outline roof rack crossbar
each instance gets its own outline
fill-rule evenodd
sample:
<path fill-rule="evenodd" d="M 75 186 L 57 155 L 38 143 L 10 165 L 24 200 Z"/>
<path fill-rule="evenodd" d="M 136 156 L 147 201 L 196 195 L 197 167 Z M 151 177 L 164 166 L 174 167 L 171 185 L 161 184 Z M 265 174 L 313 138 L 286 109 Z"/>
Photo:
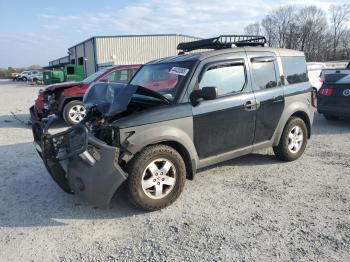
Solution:
<path fill-rule="evenodd" d="M 178 44 L 177 49 L 183 52 L 189 52 L 194 50 L 205 49 L 212 49 L 217 50 L 230 48 L 234 46 L 238 47 L 249 46 L 265 46 L 266 42 L 266 38 L 264 36 L 254 35 L 220 35 L 222 36 L 212 38 L 199 40 L 190 42 L 186 42 Z"/>

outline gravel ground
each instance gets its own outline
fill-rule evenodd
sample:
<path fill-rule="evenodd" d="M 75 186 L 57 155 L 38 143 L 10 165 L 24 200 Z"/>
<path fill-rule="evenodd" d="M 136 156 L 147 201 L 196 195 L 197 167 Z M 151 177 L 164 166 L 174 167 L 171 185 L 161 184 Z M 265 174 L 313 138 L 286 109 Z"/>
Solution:
<path fill-rule="evenodd" d="M 22 121 L 28 121 L 28 108 L 33 102 L 39 88 L 20 83 L 15 84 L 8 81 L 0 81 L 0 197 L 0 261 L 181 261 L 350 261 L 350 255 L 350 122 L 330 122 L 317 115 L 314 124 L 312 137 L 302 158 L 294 163 L 281 163 L 274 158 L 271 150 L 260 151 L 254 154 L 236 159 L 199 172 L 193 181 L 187 181 L 183 194 L 171 207 L 160 211 L 148 213 L 137 210 L 127 202 L 122 188 L 113 201 L 113 208 L 109 210 L 96 209 L 75 196 L 69 195 L 60 190 L 49 176 L 33 147 L 31 129 L 13 118 L 10 112 L 15 112 Z"/>

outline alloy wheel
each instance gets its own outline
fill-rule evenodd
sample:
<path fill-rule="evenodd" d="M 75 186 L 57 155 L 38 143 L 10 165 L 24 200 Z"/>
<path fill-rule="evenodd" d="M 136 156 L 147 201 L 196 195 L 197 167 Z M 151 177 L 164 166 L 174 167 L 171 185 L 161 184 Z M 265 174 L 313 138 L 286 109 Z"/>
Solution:
<path fill-rule="evenodd" d="M 146 168 L 143 173 L 142 180 L 142 188 L 145 194 L 149 197 L 153 199 L 161 199 L 168 195 L 173 189 L 175 185 L 176 181 L 176 177 L 177 175 L 175 167 L 173 163 L 167 159 L 163 158 L 159 158 L 151 162 Z"/>

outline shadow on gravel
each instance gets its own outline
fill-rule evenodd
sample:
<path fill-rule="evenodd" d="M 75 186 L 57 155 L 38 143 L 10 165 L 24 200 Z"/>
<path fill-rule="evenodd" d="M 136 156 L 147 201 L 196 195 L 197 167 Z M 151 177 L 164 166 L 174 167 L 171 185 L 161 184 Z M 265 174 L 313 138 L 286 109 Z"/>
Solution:
<path fill-rule="evenodd" d="M 0 118 L 0 128 L 31 128 L 31 127 L 28 123 L 30 120 L 30 115 L 28 114 L 15 114 L 15 116 L 11 114 L 7 115 L 1 115 Z"/>
<path fill-rule="evenodd" d="M 350 119 L 342 119 L 334 121 L 326 120 L 323 116 L 323 115 L 316 113 L 312 129 L 312 135 L 320 135 L 331 134 L 329 135 L 338 134 L 343 134 L 350 133 Z"/>
<path fill-rule="evenodd" d="M 120 187 L 112 201 L 112 208 L 107 210 L 102 210 L 95 208 L 87 203 L 77 196 L 68 194 L 62 191 L 54 182 L 46 170 L 41 160 L 35 150 L 32 143 L 22 143 L 20 144 L 0 146 L 0 156 L 6 156 L 6 160 L 0 163 L 0 227 L 34 227 L 63 226 L 66 224 L 64 220 L 76 219 L 87 220 L 112 219 L 120 218 L 144 214 L 145 212 L 137 209 L 128 202 L 124 185 Z"/>

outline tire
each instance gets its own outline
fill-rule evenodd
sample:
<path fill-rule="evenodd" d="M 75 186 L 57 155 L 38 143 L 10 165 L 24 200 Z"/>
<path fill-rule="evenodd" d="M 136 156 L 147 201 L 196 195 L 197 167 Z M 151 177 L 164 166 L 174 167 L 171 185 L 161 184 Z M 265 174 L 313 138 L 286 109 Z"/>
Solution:
<path fill-rule="evenodd" d="M 74 125 L 78 123 L 84 118 L 86 114 L 86 110 L 84 105 L 81 101 L 77 100 L 74 100 L 69 102 L 65 105 L 62 113 L 63 119 L 68 125 Z M 76 114 L 73 115 L 74 111 Z"/>
<path fill-rule="evenodd" d="M 135 156 L 127 166 L 129 176 L 127 182 L 127 189 L 130 202 L 134 204 L 137 207 L 147 211 L 155 211 L 166 207 L 172 204 L 180 195 L 184 188 L 186 177 L 186 169 L 185 164 L 180 154 L 174 148 L 164 145 L 154 145 L 146 148 L 141 152 Z M 165 163 L 170 163 L 168 171 L 163 173 L 162 170 L 165 166 Z M 156 189 L 156 183 L 158 187 L 159 190 Z M 160 192 L 158 197 L 156 192 Z M 153 168 L 153 172 L 149 171 Z"/>
<path fill-rule="evenodd" d="M 325 114 L 323 115 L 326 120 L 333 121 L 339 120 L 339 117 L 327 114 Z"/>
<path fill-rule="evenodd" d="M 283 161 L 293 161 L 297 159 L 302 155 L 305 150 L 307 143 L 308 135 L 308 131 L 305 122 L 301 118 L 297 117 L 291 117 L 287 123 L 284 129 L 278 145 L 278 146 L 273 147 L 273 151 L 277 158 Z"/>
<path fill-rule="evenodd" d="M 27 81 L 27 77 L 22 77 L 22 81 Z"/>

